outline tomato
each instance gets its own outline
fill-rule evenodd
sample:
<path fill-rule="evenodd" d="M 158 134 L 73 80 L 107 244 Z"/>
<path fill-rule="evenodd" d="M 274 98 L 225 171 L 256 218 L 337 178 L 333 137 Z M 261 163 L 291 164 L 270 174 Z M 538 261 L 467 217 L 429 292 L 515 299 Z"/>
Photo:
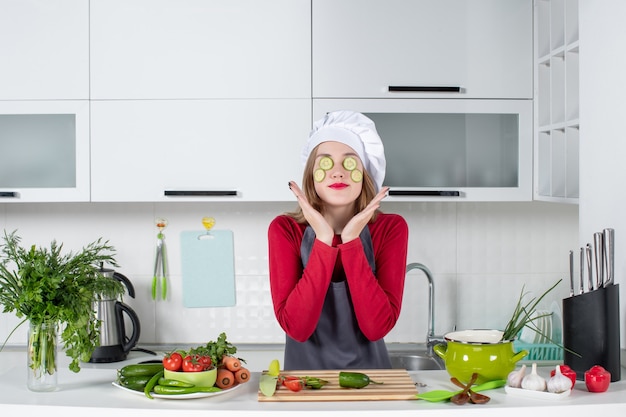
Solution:
<path fill-rule="evenodd" d="M 163 359 L 162 362 L 165 369 L 172 371 L 179 371 L 182 365 L 183 359 L 181 354 L 177 352 L 167 354 Z"/>
<path fill-rule="evenodd" d="M 561 373 L 572 381 L 572 388 L 574 387 L 576 382 L 577 376 L 575 371 L 571 369 L 568 365 L 559 365 Z M 552 370 L 550 374 L 551 378 L 555 375 L 556 371 Z"/>
<path fill-rule="evenodd" d="M 585 383 L 589 392 L 605 392 L 609 387 L 611 380 L 611 374 L 607 371 L 601 366 L 595 365 L 584 373 Z"/>
<path fill-rule="evenodd" d="M 212 362 L 211 357 L 209 356 L 200 356 L 198 357 L 198 361 L 204 368 L 204 370 L 208 370 L 211 368 Z"/>
<path fill-rule="evenodd" d="M 184 372 L 200 372 L 205 370 L 204 366 L 199 362 L 199 357 L 194 355 L 195 356 L 188 355 L 183 359 L 182 364 L 182 368 Z"/>
<path fill-rule="evenodd" d="M 293 392 L 297 392 L 303 389 L 304 384 L 300 378 L 296 378 L 294 379 L 284 379 L 283 381 L 283 385 Z"/>

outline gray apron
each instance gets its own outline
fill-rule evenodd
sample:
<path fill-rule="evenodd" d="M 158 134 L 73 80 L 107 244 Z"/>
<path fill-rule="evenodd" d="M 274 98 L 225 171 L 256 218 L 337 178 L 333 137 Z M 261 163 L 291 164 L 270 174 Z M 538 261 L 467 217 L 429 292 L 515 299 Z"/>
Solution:
<path fill-rule="evenodd" d="M 352 304 L 346 280 L 338 282 L 331 282 L 327 292 L 319 321 L 314 333 L 304 342 L 299 342 L 286 335 L 286 341 L 284 363 L 284 370 L 335 369 L 390 369 L 391 365 L 388 353 L 383 339 L 372 342 L 365 337 L 360 330 L 353 309 Z M 310 226 L 306 227 L 301 246 L 302 267 L 306 267 L 315 238 L 315 234 Z M 375 274 L 375 266 L 373 248 L 369 228 L 365 227 L 360 236 L 368 262 Z"/>

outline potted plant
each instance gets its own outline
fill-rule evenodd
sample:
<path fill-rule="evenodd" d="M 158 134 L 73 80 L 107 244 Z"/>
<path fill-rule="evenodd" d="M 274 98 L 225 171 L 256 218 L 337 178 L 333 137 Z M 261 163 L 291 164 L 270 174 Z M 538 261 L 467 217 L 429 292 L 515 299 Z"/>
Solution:
<path fill-rule="evenodd" d="M 79 361 L 87 362 L 99 342 L 100 327 L 94 311 L 94 301 L 104 294 L 115 296 L 121 295 L 124 289 L 121 283 L 98 273 L 104 263 L 118 266 L 114 258 L 115 249 L 100 238 L 84 247 L 80 252 L 62 253 L 63 245 L 53 240 L 49 248 L 32 246 L 28 248 L 21 247 L 16 231 L 9 233 L 4 230 L 4 243 L 0 245 L 0 303 L 5 313 L 15 313 L 17 317 L 23 319 L 10 333 L 7 340 L 20 325 L 29 320 L 28 360 L 29 368 L 29 389 L 34 390 L 56 390 L 56 344 L 58 331 L 66 354 L 71 360 L 69 369 L 74 372 L 80 372 Z"/>

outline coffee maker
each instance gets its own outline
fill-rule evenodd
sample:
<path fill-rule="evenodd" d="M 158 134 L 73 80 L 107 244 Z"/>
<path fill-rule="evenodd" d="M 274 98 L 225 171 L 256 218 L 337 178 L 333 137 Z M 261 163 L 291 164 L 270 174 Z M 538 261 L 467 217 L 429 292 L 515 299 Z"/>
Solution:
<path fill-rule="evenodd" d="M 89 362 L 96 363 L 108 363 L 121 361 L 127 358 L 128 352 L 135 347 L 140 335 L 140 325 L 138 316 L 130 307 L 115 298 L 103 295 L 102 298 L 94 302 L 94 309 L 97 318 L 100 322 L 100 330 L 99 345 L 92 354 Z M 99 273 L 107 277 L 120 281 L 126 288 L 129 296 L 134 298 L 135 294 L 134 287 L 127 277 L 111 269 L 100 268 Z M 132 331 L 130 336 L 126 336 L 125 317 L 129 318 L 132 325 Z"/>

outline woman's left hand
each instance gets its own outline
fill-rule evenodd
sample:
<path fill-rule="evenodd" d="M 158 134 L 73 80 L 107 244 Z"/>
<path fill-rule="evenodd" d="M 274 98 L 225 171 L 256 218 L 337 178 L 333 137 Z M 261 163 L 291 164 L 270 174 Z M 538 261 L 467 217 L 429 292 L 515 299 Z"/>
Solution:
<path fill-rule="evenodd" d="M 345 243 L 357 238 L 368 223 L 376 210 L 380 207 L 381 200 L 386 197 L 389 187 L 383 187 L 380 191 L 365 208 L 361 212 L 356 214 L 345 226 L 341 234 L 342 242 Z"/>

